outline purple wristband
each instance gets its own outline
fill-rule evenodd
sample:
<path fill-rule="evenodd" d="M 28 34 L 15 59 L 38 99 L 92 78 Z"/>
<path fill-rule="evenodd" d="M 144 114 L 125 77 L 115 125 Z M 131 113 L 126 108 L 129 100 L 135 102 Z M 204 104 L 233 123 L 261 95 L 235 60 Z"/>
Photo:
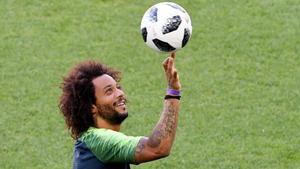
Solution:
<path fill-rule="evenodd" d="M 178 90 L 171 89 L 167 89 L 167 95 L 169 95 L 180 96 L 180 91 Z"/>

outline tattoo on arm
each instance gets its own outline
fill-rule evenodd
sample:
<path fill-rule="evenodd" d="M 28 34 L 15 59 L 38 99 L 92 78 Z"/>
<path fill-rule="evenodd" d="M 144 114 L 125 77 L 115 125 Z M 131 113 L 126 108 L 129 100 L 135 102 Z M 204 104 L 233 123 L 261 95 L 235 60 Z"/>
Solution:
<path fill-rule="evenodd" d="M 169 137 L 174 137 L 176 129 L 176 117 L 178 109 L 176 109 L 174 103 L 172 102 L 166 102 L 164 111 L 163 112 L 161 116 L 161 118 L 159 122 L 155 128 L 152 135 L 150 137 L 148 142 L 148 146 L 154 148 L 158 147 L 163 139 Z"/>
<path fill-rule="evenodd" d="M 145 148 L 146 140 L 145 138 L 141 138 L 138 144 L 136 149 L 136 153 L 139 154 L 142 152 L 143 152 L 144 148 Z"/>

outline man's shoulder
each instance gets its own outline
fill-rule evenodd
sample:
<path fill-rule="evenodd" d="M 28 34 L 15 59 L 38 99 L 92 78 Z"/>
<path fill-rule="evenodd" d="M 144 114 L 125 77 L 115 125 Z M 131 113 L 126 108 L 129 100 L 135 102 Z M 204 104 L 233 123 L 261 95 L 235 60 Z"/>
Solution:
<path fill-rule="evenodd" d="M 77 140 L 79 140 L 85 143 L 86 145 L 97 158 L 104 162 L 127 162 L 131 163 L 134 162 L 134 155 L 136 147 L 141 137 L 127 136 L 123 133 L 107 129 L 90 128 Z"/>

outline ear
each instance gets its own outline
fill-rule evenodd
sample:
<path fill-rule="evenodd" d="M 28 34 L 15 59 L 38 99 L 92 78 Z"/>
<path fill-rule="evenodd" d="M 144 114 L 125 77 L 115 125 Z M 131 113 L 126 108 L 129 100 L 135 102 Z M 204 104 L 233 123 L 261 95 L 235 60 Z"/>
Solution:
<path fill-rule="evenodd" d="M 97 114 L 98 110 L 95 104 L 92 105 L 92 111 L 91 109 L 92 115 L 93 115 Z"/>

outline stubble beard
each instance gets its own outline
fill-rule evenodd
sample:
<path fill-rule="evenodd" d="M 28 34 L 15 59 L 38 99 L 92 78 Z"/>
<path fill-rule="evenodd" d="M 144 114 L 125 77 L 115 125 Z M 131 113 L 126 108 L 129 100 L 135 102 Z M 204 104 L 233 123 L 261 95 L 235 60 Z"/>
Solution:
<path fill-rule="evenodd" d="M 118 125 L 122 123 L 128 116 L 128 112 L 121 113 L 117 112 L 114 108 L 116 106 L 106 105 L 98 105 L 96 106 L 98 110 L 98 115 L 109 122 L 110 124 L 114 125 Z"/>

